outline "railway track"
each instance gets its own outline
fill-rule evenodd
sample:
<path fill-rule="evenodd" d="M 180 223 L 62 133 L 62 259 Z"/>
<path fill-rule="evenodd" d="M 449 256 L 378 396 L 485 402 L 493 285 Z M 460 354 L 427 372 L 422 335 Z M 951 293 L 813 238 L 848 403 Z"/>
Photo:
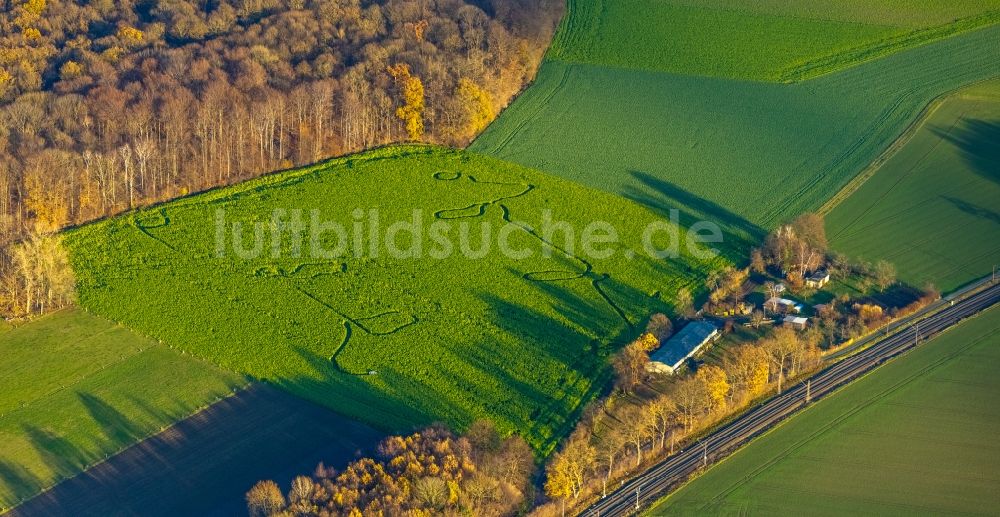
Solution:
<path fill-rule="evenodd" d="M 697 443 L 659 463 L 584 510 L 580 516 L 619 516 L 633 514 L 655 501 L 700 468 L 707 466 L 710 460 L 720 458 L 809 404 L 845 385 L 891 359 L 909 350 L 929 338 L 1000 301 L 1000 284 L 995 284 L 959 300 L 949 300 L 949 306 L 923 319 L 904 326 L 891 335 L 883 338 L 862 351 L 829 366 L 777 396 L 750 410 L 717 430 Z"/>

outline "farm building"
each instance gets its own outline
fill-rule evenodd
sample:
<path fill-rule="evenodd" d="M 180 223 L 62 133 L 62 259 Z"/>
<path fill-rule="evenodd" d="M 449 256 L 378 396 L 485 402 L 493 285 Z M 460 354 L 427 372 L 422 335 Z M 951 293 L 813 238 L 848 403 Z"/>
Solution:
<path fill-rule="evenodd" d="M 797 330 L 803 330 L 807 327 L 808 323 L 808 319 L 804 317 L 788 315 L 783 320 L 784 324 L 793 328 Z"/>
<path fill-rule="evenodd" d="M 685 360 L 697 353 L 704 345 L 719 337 L 719 331 L 715 324 L 703 320 L 689 323 L 651 354 L 647 370 L 653 372 L 671 374 L 679 368 Z"/>
<path fill-rule="evenodd" d="M 807 287 L 817 289 L 824 287 L 830 281 L 830 275 L 826 270 L 821 270 L 815 272 L 804 280 Z"/>
<path fill-rule="evenodd" d="M 802 305 L 790 300 L 784 298 L 774 297 L 765 302 L 764 309 L 775 313 L 798 313 L 802 311 L 803 307 Z"/>

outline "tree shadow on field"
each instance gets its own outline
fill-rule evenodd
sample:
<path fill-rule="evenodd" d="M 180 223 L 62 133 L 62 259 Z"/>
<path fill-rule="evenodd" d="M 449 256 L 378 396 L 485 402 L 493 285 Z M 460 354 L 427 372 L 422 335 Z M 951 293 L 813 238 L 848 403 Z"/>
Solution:
<path fill-rule="evenodd" d="M 347 400 L 358 409 L 347 412 L 363 417 L 365 421 L 373 422 L 384 430 L 395 432 L 405 431 L 409 428 L 402 422 L 425 424 L 434 423 L 434 418 L 426 412 L 413 406 L 411 398 L 398 387 L 408 383 L 406 376 L 393 369 L 380 364 L 376 374 L 381 382 L 377 384 L 363 382 L 359 376 L 341 372 L 330 359 L 301 346 L 292 346 L 293 351 L 310 366 L 312 373 L 269 380 L 268 383 L 322 405 L 331 406 L 333 400 Z"/>
<path fill-rule="evenodd" d="M 980 206 L 955 197 L 947 196 L 942 196 L 942 198 L 949 202 L 962 212 L 987 220 L 996 224 L 1000 224 L 1000 213 L 985 207 Z"/>
<path fill-rule="evenodd" d="M 40 487 L 44 486 L 43 481 L 22 466 L 5 460 L 0 460 L 0 484 L 9 492 L 10 492 L 15 500 L 20 500 L 36 493 Z M 1 509 L 4 504 L 0 504 Z"/>
<path fill-rule="evenodd" d="M 669 220 L 671 211 L 677 209 L 682 231 L 687 231 L 695 222 L 706 221 L 718 225 L 723 233 L 723 243 L 711 243 L 712 247 L 717 247 L 723 256 L 732 262 L 739 263 L 744 262 L 750 248 L 758 245 L 767 234 L 765 230 L 719 204 L 696 195 L 675 184 L 646 172 L 633 170 L 629 172 L 642 186 L 630 186 L 625 193 L 626 197 L 649 208 L 662 217 Z M 734 184 L 723 188 L 737 188 Z"/>
<path fill-rule="evenodd" d="M 97 455 L 86 451 L 71 442 L 67 439 L 49 430 L 26 423 L 23 427 L 26 437 L 42 458 L 44 463 L 52 470 L 60 476 L 74 475 L 96 459 Z"/>
<path fill-rule="evenodd" d="M 311 473 L 320 461 L 338 467 L 371 450 L 383 435 L 366 425 L 261 383 L 255 383 L 176 423 L 167 429 L 137 443 L 81 474 L 64 481 L 13 510 L 10 515 L 139 515 L 158 516 L 187 515 L 240 515 L 246 512 L 244 494 L 256 481 L 272 478 L 285 486 L 296 475 Z M 8 482 L 33 482 L 27 475 L 0 462 L 0 479 Z M 107 416 L 103 401 L 94 408 L 101 416 Z"/>
<path fill-rule="evenodd" d="M 100 427 L 107 441 L 112 444 L 117 443 L 130 443 L 144 436 L 141 427 L 129 420 L 124 414 L 96 396 L 86 393 L 76 393 L 83 405 L 92 418 Z"/>
<path fill-rule="evenodd" d="M 569 433 L 587 403 L 608 389 L 610 375 L 609 356 L 636 336 L 644 325 L 648 313 L 669 308 L 664 303 L 611 277 L 600 277 L 601 293 L 593 287 L 593 277 L 537 282 L 526 281 L 529 288 L 525 296 L 504 297 L 492 292 L 481 292 L 477 295 L 491 307 L 492 324 L 524 348 L 523 352 L 538 357 L 538 365 L 556 363 L 562 366 L 561 373 L 554 372 L 550 383 L 541 386 L 516 379 L 486 353 L 474 354 L 469 358 L 481 368 L 487 369 L 503 381 L 517 386 L 520 394 L 537 403 L 527 423 L 536 437 L 545 437 L 540 449 L 548 452 L 564 436 Z M 629 318 L 628 324 L 621 316 L 619 310 Z M 556 315 L 543 309 L 547 304 Z M 517 299 L 532 300 L 529 304 Z"/>
<path fill-rule="evenodd" d="M 941 128 L 932 128 L 934 134 L 955 146 L 961 153 L 963 157 L 978 174 L 1000 185 L 1000 121 L 994 121 L 978 119 L 965 120 L 959 125 L 949 131 Z"/>
<path fill-rule="evenodd" d="M 492 323 L 499 328 L 503 336 L 498 340 L 497 346 L 511 340 L 517 343 L 518 349 L 515 353 L 526 355 L 539 367 L 532 372 L 520 372 L 525 379 L 533 374 L 546 376 L 545 380 L 533 382 L 513 377 L 517 370 L 500 362 L 487 350 L 470 354 L 469 360 L 501 382 L 510 384 L 522 399 L 531 401 L 531 410 L 524 421 L 514 423 L 541 441 L 536 444 L 541 455 L 551 451 L 562 437 L 569 432 L 578 417 L 584 403 L 592 398 L 603 386 L 606 352 L 599 343 L 588 335 L 531 307 L 501 298 L 491 293 L 482 293 L 481 298 L 490 305 L 495 316 Z M 558 370 L 541 372 L 541 367 L 554 363 L 564 366 Z M 590 383 L 581 394 L 574 386 L 585 379 Z"/>

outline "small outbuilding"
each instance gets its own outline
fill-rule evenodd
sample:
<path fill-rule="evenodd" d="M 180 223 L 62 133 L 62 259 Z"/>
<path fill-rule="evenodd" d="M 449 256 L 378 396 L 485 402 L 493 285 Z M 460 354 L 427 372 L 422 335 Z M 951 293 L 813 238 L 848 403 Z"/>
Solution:
<path fill-rule="evenodd" d="M 830 280 L 830 274 L 824 270 L 820 270 L 805 278 L 805 285 L 810 288 L 819 289 L 825 286 Z"/>
<path fill-rule="evenodd" d="M 797 330 L 805 330 L 808 324 L 808 319 L 804 317 L 788 315 L 782 320 L 786 326 L 789 326 Z"/>
<path fill-rule="evenodd" d="M 720 334 L 718 328 L 714 323 L 703 320 L 690 322 L 652 353 L 646 369 L 651 372 L 671 374 L 677 370 L 686 360 L 694 355 L 705 345 L 717 339 Z"/>
<path fill-rule="evenodd" d="M 773 297 L 764 303 L 764 309 L 774 313 L 782 314 L 793 313 L 798 313 L 802 311 L 803 306 L 791 300 L 777 297 Z"/>

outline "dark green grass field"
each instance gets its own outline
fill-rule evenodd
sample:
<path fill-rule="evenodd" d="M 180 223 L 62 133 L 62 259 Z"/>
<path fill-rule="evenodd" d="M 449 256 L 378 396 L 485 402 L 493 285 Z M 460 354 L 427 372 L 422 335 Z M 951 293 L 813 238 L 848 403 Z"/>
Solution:
<path fill-rule="evenodd" d="M 979 515 L 995 513 L 1000 501 L 1000 477 L 995 466 L 1000 462 L 1000 444 L 994 439 L 1000 419 L 1000 379 L 994 369 L 1000 358 L 1000 309 L 994 308 L 937 338 L 826 399 L 757 440 L 658 504 L 649 515 Z"/>
<path fill-rule="evenodd" d="M 3 362 L 0 378 L 0 508 L 11 506 L 62 479 L 72 476 L 143 438 L 225 396 L 246 383 L 241 377 L 179 353 L 102 319 L 77 310 L 56 313 L 0 334 L 0 356 Z"/>
<path fill-rule="evenodd" d="M 968 88 L 946 99 L 922 124 L 909 140 L 893 155 L 857 190 L 833 209 L 826 218 L 831 244 L 844 253 L 869 260 L 886 259 L 896 264 L 901 279 L 913 285 L 931 282 L 946 291 L 988 274 L 1000 260 L 1000 81 L 992 81 Z"/>
<path fill-rule="evenodd" d="M 460 428 L 476 418 L 491 417 L 503 430 L 520 432 L 541 452 L 547 452 L 566 430 L 580 406 L 604 386 L 608 372 L 606 358 L 624 340 L 634 337 L 651 312 L 671 310 L 673 292 L 685 285 L 697 293 L 707 272 L 727 262 L 723 257 L 701 262 L 685 252 L 678 259 L 651 260 L 640 245 L 644 227 L 660 217 L 632 202 L 488 157 L 429 147 L 390 148 L 336 160 L 316 167 L 283 173 L 88 226 L 67 234 L 67 243 L 77 275 L 80 303 L 90 310 L 179 347 L 224 368 L 266 380 L 333 409 L 391 431 L 442 420 Z M 230 250 L 224 258 L 216 258 L 216 213 L 222 209 L 228 222 L 269 223 L 274 209 L 320 211 L 321 219 L 353 224 L 356 208 L 368 222 L 368 209 L 378 209 L 383 229 L 396 222 L 412 220 L 417 209 L 425 227 L 435 221 L 447 223 L 455 253 L 439 257 L 425 235 L 425 249 L 415 258 L 393 258 L 386 249 L 356 257 L 352 231 L 350 250 L 335 258 L 312 257 L 307 241 L 301 257 L 295 258 L 290 237 L 283 240 L 279 259 L 272 256 L 270 244 L 260 257 L 245 259 Z M 571 222 L 578 234 L 592 221 L 613 221 L 621 238 L 610 257 L 597 259 L 581 248 L 569 249 L 561 232 L 546 241 L 542 227 L 545 210 L 551 210 L 551 220 Z M 493 227 L 494 236 L 507 220 L 536 228 L 530 232 L 519 226 L 508 237 L 512 249 L 532 252 L 532 257 L 517 259 L 501 254 L 495 244 L 481 259 L 458 252 L 464 224 L 470 249 L 478 250 L 484 228 Z M 331 232 L 321 240 L 327 249 L 335 248 L 339 237 Z M 403 247 L 412 240 L 405 236 L 396 241 Z"/>
<path fill-rule="evenodd" d="M 1000 75 L 1000 63 L 994 50 L 1000 46 L 1000 24 L 901 51 L 804 82 L 786 84 L 705 77 L 598 64 L 568 62 L 559 57 L 579 46 L 601 45 L 602 51 L 627 55 L 642 51 L 623 47 L 628 41 L 602 40 L 596 24 L 575 23 L 572 8 L 549 59 L 544 63 L 534 86 L 525 92 L 472 144 L 472 149 L 543 170 L 635 200 L 653 208 L 676 207 L 694 218 L 707 218 L 726 225 L 732 239 L 754 241 L 772 227 L 803 212 L 816 209 L 891 144 L 934 96 L 972 82 Z M 628 19 L 634 32 L 642 32 L 656 22 L 638 15 Z M 594 15 L 607 20 L 620 8 L 610 6 L 607 14 Z"/>

